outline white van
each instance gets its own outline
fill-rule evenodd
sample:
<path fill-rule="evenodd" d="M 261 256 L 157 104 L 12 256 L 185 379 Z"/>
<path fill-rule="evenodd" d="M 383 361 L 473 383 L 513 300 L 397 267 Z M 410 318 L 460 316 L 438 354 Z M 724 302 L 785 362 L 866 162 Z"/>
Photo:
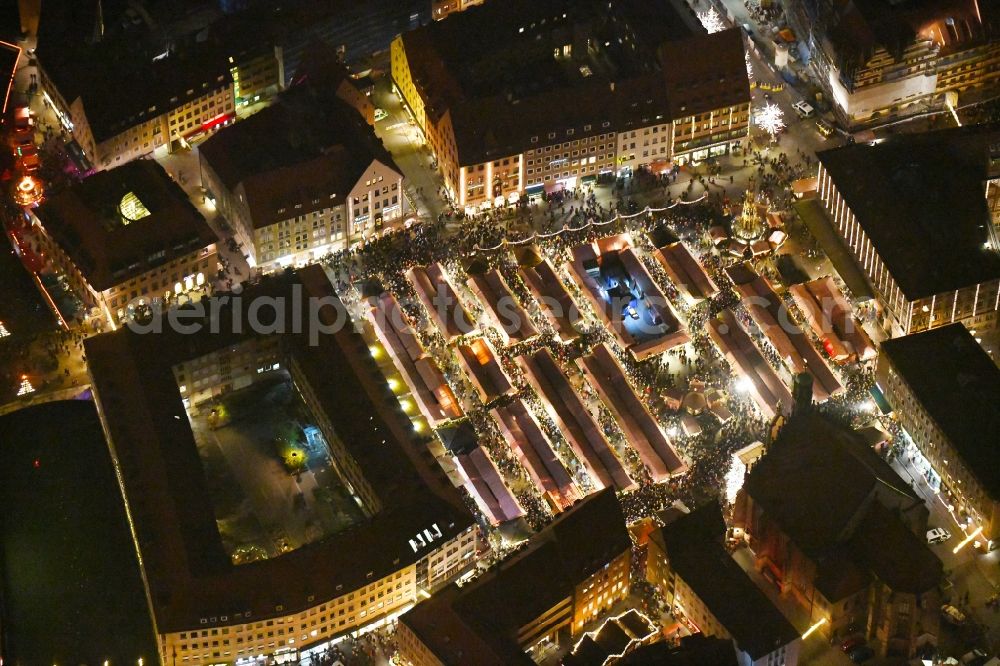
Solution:
<path fill-rule="evenodd" d="M 792 105 L 793 108 L 800 117 L 804 119 L 812 117 L 814 114 L 814 110 L 812 106 L 803 100 Z"/>

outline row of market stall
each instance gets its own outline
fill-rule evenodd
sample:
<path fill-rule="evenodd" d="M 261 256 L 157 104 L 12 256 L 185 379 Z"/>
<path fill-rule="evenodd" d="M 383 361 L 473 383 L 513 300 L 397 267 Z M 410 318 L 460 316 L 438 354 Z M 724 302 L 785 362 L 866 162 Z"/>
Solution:
<path fill-rule="evenodd" d="M 536 254 L 537 259 L 520 262 L 507 274 L 486 265 L 467 271 L 464 281 L 453 282 L 442 264 L 411 267 L 404 274 L 421 307 L 405 310 L 393 294 L 385 292 L 367 298 L 366 318 L 410 392 L 422 418 L 442 437 L 455 474 L 494 526 L 524 516 L 524 510 L 490 452 L 463 416 L 474 407 L 459 399 L 437 360 L 424 348 L 419 331 L 438 333 L 513 456 L 551 510 L 559 512 L 593 490 L 612 487 L 623 492 L 637 487 L 639 464 L 625 462 L 625 449 L 609 440 L 592 404 L 573 382 L 585 381 L 613 417 L 648 477 L 658 483 L 687 471 L 688 466 L 648 406 L 650 397 L 637 393 L 611 343 L 601 343 L 565 368 L 549 348 L 533 343 L 544 332 L 552 331 L 555 345 L 573 342 L 589 326 L 569 287 L 578 288 L 620 349 L 638 361 L 691 341 L 672 306 L 649 273 L 628 234 L 608 237 L 572 248 L 564 279 L 550 260 Z M 680 290 L 695 299 L 710 297 L 719 290 L 682 244 L 664 250 Z M 538 418 L 543 414 L 550 419 L 572 456 L 555 444 Z M 509 280 L 520 280 L 516 296 Z M 729 412 L 720 404 L 719 413 L 728 418 Z M 507 368 L 497 349 L 510 361 Z"/>

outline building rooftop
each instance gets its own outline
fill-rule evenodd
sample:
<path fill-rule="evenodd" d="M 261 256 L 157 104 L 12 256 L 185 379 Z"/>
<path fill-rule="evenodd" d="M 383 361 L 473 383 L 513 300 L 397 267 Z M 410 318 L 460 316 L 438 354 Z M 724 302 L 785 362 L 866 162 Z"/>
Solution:
<path fill-rule="evenodd" d="M 842 68 L 848 69 L 865 65 L 879 47 L 899 59 L 906 47 L 918 39 L 930 39 L 945 53 L 983 41 L 1000 30 L 995 4 L 966 0 L 869 0 L 865 2 L 850 2 L 840 0 L 832 5 L 837 16 L 828 36 L 835 48 Z"/>
<path fill-rule="evenodd" d="M 732 641 L 723 638 L 707 637 L 702 634 L 694 634 L 680 639 L 680 645 L 676 646 L 666 641 L 662 641 L 641 647 L 628 655 L 618 662 L 619 666 L 737 666 L 738 662 Z"/>
<path fill-rule="evenodd" d="M 102 291 L 181 256 L 216 242 L 217 237 L 183 191 L 157 162 L 150 160 L 137 160 L 111 170 L 103 171 L 48 197 L 35 212 L 45 229 L 61 246 L 94 289 Z"/>
<path fill-rule="evenodd" d="M 532 538 L 527 547 L 472 583 L 460 589 L 454 587 L 411 610 L 400 619 L 446 664 L 503 664 L 532 663 L 517 644 L 517 633 L 521 627 L 572 594 L 575 586 L 608 562 L 632 547 L 620 505 L 613 489 L 605 489 L 574 505 Z"/>
<path fill-rule="evenodd" d="M 667 93 L 660 75 L 646 74 L 615 82 L 614 86 L 605 81 L 589 81 L 572 88 L 554 88 L 539 92 L 529 98 L 515 100 L 500 96 L 467 99 L 449 107 L 460 163 L 473 164 L 533 149 L 532 136 L 551 141 L 545 137 L 553 131 L 561 138 L 570 130 L 574 139 L 582 139 L 612 131 L 652 124 L 657 117 L 663 123 L 669 122 Z"/>
<path fill-rule="evenodd" d="M 314 85 L 305 82 L 286 91 L 269 107 L 236 124 L 218 131 L 199 147 L 201 159 L 209 165 L 225 186 L 231 190 L 242 183 L 255 227 L 265 226 L 293 215 L 285 211 L 298 203 L 303 206 L 294 213 L 298 215 L 342 203 L 374 159 L 399 171 L 389 154 L 362 117 L 350 106 L 335 96 L 335 87 Z"/>
<path fill-rule="evenodd" d="M 1000 369 L 962 324 L 953 324 L 882 342 L 882 352 L 959 454 L 970 471 L 994 499 L 1000 500 L 1000 447 L 995 446 L 1000 429 Z"/>
<path fill-rule="evenodd" d="M 740 650 L 747 653 L 755 661 L 799 638 L 799 633 L 732 558 L 722 544 L 726 529 L 719 504 L 711 503 L 680 517 L 660 529 L 660 534 L 653 537 L 662 540 L 672 570 L 685 582 L 732 637 Z"/>
<path fill-rule="evenodd" d="M 746 70 L 742 32 L 738 29 L 729 29 L 707 35 L 697 34 L 681 39 L 666 41 L 659 47 L 659 58 L 663 64 L 663 77 L 666 81 L 667 97 L 671 116 L 676 118 L 699 114 L 712 110 L 750 102 L 749 88 Z M 698 57 L 691 58 L 691 53 L 697 53 Z"/>
<path fill-rule="evenodd" d="M 985 197 L 985 182 L 989 174 L 991 149 L 995 153 L 1000 139 L 1000 124 L 940 130 L 923 134 L 898 134 L 876 145 L 854 144 L 819 152 L 818 158 L 906 297 L 911 301 L 1000 278 L 1000 251 Z"/>
<path fill-rule="evenodd" d="M 790 419 L 782 428 L 778 438 L 763 457 L 756 462 L 744 487 L 755 502 L 760 504 L 807 555 L 815 556 L 831 548 L 852 518 L 857 514 L 876 484 L 884 485 L 905 496 L 914 504 L 922 503 L 921 498 L 884 460 L 850 431 L 835 424 L 818 414 L 812 413 Z"/>
<path fill-rule="evenodd" d="M 213 40 L 198 39 L 196 35 L 168 36 L 149 13 L 136 11 L 129 3 L 110 0 L 102 3 L 72 2 L 46 4 L 39 30 L 37 57 L 44 72 L 52 80 L 67 104 L 81 97 L 91 131 L 99 143 L 139 123 L 144 122 L 232 81 L 226 54 Z"/>
<path fill-rule="evenodd" d="M 429 116 L 435 120 L 450 112 L 455 130 L 460 163 L 472 164 L 530 149 L 530 137 L 572 129 L 575 138 L 669 121 L 672 110 L 684 109 L 683 116 L 750 100 L 740 33 L 736 29 L 708 37 L 690 7 L 676 0 L 616 0 L 612 2 L 556 0 L 515 0 L 503 3 L 485 3 L 403 35 L 408 64 Z M 693 49 L 707 55 L 694 65 L 687 55 Z"/>
<path fill-rule="evenodd" d="M 155 636 L 121 494 L 95 405 L 88 400 L 65 400 L 30 406 L 0 417 L 3 440 L 0 456 L 5 478 L 0 490 L 0 509 L 4 517 L 0 530 L 4 553 L 0 567 L 3 582 L 4 602 L 0 617 L 4 627 L 3 657 L 6 663 L 48 664 L 64 662 L 99 663 L 106 659 L 118 664 L 135 664 L 139 656 L 153 662 L 157 653 Z M 108 635 L 108 627 L 115 627 L 114 638 Z"/>
<path fill-rule="evenodd" d="M 854 555 L 859 566 L 869 571 L 895 591 L 919 594 L 936 587 L 943 577 L 941 560 L 928 548 L 924 538 L 915 534 L 891 511 L 878 503 L 874 503 L 855 530 L 848 547 L 849 551 Z"/>
<path fill-rule="evenodd" d="M 942 577 L 941 563 L 922 540 L 911 533 L 901 517 L 887 510 L 877 495 L 883 492 L 898 498 L 902 512 L 925 511 L 923 500 L 899 475 L 854 432 L 833 422 L 815 411 L 795 415 L 786 422 L 764 456 L 753 465 L 743 490 L 799 549 L 817 564 L 816 586 L 831 601 L 837 601 L 865 586 L 873 574 L 900 592 L 922 592 L 935 586 Z"/>
<path fill-rule="evenodd" d="M 157 626 L 161 633 L 279 616 L 300 611 L 365 585 L 418 560 L 425 550 L 413 546 L 413 537 L 436 524 L 446 541 L 474 524 L 459 494 L 424 449 L 371 358 L 361 337 L 348 325 L 309 344 L 309 323 L 293 324 L 293 318 L 308 311 L 311 302 L 284 308 L 276 329 L 301 332 L 277 334 L 285 366 L 296 368 L 319 407 L 380 503 L 370 518 L 338 533 L 275 558 L 235 566 L 222 545 L 191 427 L 172 368 L 178 364 L 259 336 L 252 333 L 244 310 L 225 305 L 213 319 L 217 333 L 206 331 L 210 320 L 202 320 L 203 330 L 192 335 L 176 331 L 141 335 L 126 329 L 86 340 L 86 352 L 93 386 L 116 463 L 120 468 Z M 319 266 L 313 266 L 293 274 L 266 280 L 242 292 L 243 304 L 255 298 L 287 299 L 323 298 L 318 319 L 326 325 L 350 319 Z M 342 409 L 348 399 L 352 409 Z"/>

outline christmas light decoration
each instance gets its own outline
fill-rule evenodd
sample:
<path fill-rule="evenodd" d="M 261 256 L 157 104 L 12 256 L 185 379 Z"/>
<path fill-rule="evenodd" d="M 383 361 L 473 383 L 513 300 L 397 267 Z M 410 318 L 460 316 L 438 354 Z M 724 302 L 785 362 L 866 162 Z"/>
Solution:
<path fill-rule="evenodd" d="M 756 125 L 771 135 L 772 141 L 785 127 L 783 117 L 783 113 L 778 106 L 772 103 L 767 103 L 764 107 L 758 110 L 754 115 L 754 120 Z"/>
<path fill-rule="evenodd" d="M 703 26 L 709 34 L 719 32 L 726 29 L 726 26 L 721 17 L 714 8 L 711 8 L 706 11 L 698 13 L 698 17 Z"/>
<path fill-rule="evenodd" d="M 20 385 L 16 396 L 23 396 L 34 392 L 35 390 L 31 383 L 26 375 L 22 375 Z"/>

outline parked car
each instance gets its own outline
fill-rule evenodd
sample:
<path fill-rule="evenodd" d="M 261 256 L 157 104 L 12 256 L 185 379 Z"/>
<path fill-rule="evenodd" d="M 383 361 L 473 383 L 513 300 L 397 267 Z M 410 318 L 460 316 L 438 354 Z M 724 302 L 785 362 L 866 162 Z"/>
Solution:
<path fill-rule="evenodd" d="M 30 173 L 37 171 L 40 165 L 40 161 L 37 153 L 21 157 L 21 165 L 25 172 Z"/>
<path fill-rule="evenodd" d="M 934 528 L 926 532 L 927 544 L 936 544 L 948 541 L 952 535 L 946 530 L 942 528 Z"/>
<path fill-rule="evenodd" d="M 803 119 L 812 117 L 815 113 L 814 109 L 810 104 L 803 100 L 793 104 L 792 106 L 796 113 Z"/>
<path fill-rule="evenodd" d="M 944 616 L 944 619 L 951 624 L 958 625 L 964 624 L 966 620 L 966 616 L 957 608 L 948 604 L 946 604 L 941 606 L 941 611 Z"/>
<path fill-rule="evenodd" d="M 850 652 L 849 657 L 851 661 L 857 664 L 863 663 L 869 660 L 874 656 L 874 652 L 872 648 L 866 645 L 861 645 Z"/>
<path fill-rule="evenodd" d="M 841 644 L 840 649 L 845 653 L 849 653 L 861 646 L 865 644 L 865 640 L 863 636 L 859 635 L 848 636 Z"/>
<path fill-rule="evenodd" d="M 817 130 L 821 135 L 827 138 L 831 136 L 834 132 L 834 127 L 828 122 L 822 118 L 818 118 L 815 122 Z"/>

